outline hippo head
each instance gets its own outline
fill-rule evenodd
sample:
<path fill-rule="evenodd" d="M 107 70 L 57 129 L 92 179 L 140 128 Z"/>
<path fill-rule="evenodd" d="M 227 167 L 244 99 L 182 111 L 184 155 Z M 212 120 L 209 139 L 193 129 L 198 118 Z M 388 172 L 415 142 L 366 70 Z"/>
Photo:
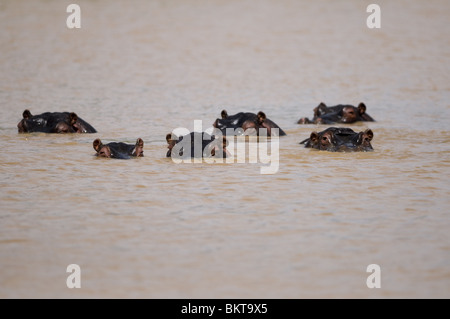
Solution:
<path fill-rule="evenodd" d="M 332 127 L 320 132 L 312 132 L 309 139 L 302 142 L 302 143 L 306 142 L 305 147 L 309 147 L 321 150 L 334 151 L 342 151 L 346 152 L 355 151 L 372 151 L 373 149 L 371 143 L 370 143 L 373 138 L 373 134 L 372 130 L 368 129 L 363 132 L 356 133 L 352 129 L 346 128 L 338 128 Z"/>
<path fill-rule="evenodd" d="M 100 139 L 96 139 L 93 143 L 93 147 L 96 152 L 96 156 L 101 157 L 112 158 L 127 159 L 131 157 L 143 157 L 143 151 L 144 143 L 142 139 L 138 138 L 135 144 L 117 143 L 114 142 L 106 144 L 103 144 Z"/>
<path fill-rule="evenodd" d="M 33 116 L 28 109 L 23 112 L 23 118 L 17 125 L 19 133 L 37 132 L 50 133 L 96 133 L 95 129 L 78 117 L 76 113 L 61 112 L 51 113 L 45 113 Z"/>
<path fill-rule="evenodd" d="M 365 103 L 361 103 L 356 107 L 349 105 L 347 105 L 343 107 L 340 115 L 341 117 L 341 122 L 349 124 L 349 123 L 353 123 L 362 119 L 367 109 Z"/>
<path fill-rule="evenodd" d="M 204 132 L 201 133 L 197 132 L 191 132 L 190 134 L 179 137 L 175 134 L 169 133 L 166 135 L 167 147 L 168 149 L 166 157 L 171 157 L 173 156 L 182 158 L 191 157 L 226 157 L 230 155 L 227 150 L 228 140 L 221 134 L 217 135 L 210 135 Z M 196 149 L 201 151 L 200 153 L 196 152 Z"/>

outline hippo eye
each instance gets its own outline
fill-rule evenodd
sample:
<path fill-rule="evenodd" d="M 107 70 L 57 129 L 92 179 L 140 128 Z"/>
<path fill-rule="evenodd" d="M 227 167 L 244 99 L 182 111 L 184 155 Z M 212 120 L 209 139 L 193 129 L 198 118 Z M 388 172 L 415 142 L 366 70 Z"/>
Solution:
<path fill-rule="evenodd" d="M 329 140 L 328 137 L 324 136 L 321 138 L 321 144 L 324 145 L 325 145 L 329 144 Z"/>

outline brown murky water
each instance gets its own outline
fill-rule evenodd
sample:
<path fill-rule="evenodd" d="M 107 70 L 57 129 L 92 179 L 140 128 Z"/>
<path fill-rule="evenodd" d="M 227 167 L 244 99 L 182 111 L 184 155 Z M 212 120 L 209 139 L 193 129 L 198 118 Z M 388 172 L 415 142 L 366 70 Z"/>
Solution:
<path fill-rule="evenodd" d="M 70 30 L 65 26 L 69 1 L 0 1 L 0 189 L 0 297 L 292 298 L 309 297 L 450 297 L 450 115 L 450 34 L 448 1 L 377 1 L 381 8 L 381 30 L 366 28 L 366 2 L 356 1 L 182 1 L 77 1 L 81 8 L 81 30 Z M 262 110 L 289 134 L 280 140 L 280 168 L 275 175 L 260 175 L 261 164 L 175 164 L 166 157 L 165 134 L 177 127 L 193 128 L 194 120 L 202 120 L 206 129 L 225 107 L 231 113 Z M 359 131 L 369 127 L 374 131 L 373 152 L 356 154 L 320 152 L 303 148 L 298 142 L 323 127 L 295 125 L 297 118 L 312 115 L 312 108 L 322 101 L 328 104 L 365 102 L 377 122 L 349 126 Z M 46 111 L 74 111 L 100 131 L 93 135 L 18 134 L 16 126 L 25 107 L 37 114 Z M 126 161 L 95 158 L 91 142 L 98 137 L 105 141 L 134 142 L 138 136 L 145 140 L 145 158 Z M 74 262 L 82 269 L 82 289 L 66 288 L 66 267 Z M 373 262 L 381 266 L 381 289 L 368 289 L 366 267 Z"/>

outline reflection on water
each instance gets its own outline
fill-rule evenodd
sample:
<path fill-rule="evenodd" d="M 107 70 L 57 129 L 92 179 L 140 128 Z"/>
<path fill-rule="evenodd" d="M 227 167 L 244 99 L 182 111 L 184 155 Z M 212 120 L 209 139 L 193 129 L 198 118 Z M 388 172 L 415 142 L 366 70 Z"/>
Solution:
<path fill-rule="evenodd" d="M 450 48 L 446 39 L 450 6 L 446 1 L 395 3 L 380 1 L 383 21 L 381 30 L 367 30 L 365 6 L 358 1 L 313 3 L 289 0 L 273 2 L 194 1 L 114 3 L 79 1 L 82 11 L 82 29 L 69 31 L 65 26 L 65 6 L 56 1 L 0 2 L 0 66 L 1 78 L 0 159 L 0 297 L 213 297 L 257 298 L 340 297 L 449 297 L 450 236 L 448 230 L 450 154 L 448 64 Z M 275 175 L 260 175 L 261 164 L 175 164 L 166 157 L 165 135 L 178 126 L 192 130 L 195 119 L 211 126 L 224 107 L 231 113 L 262 110 L 289 134 L 280 140 L 280 169 Z M 365 102 L 376 122 L 350 125 L 356 132 L 372 128 L 374 153 L 330 153 L 306 149 L 298 143 L 323 126 L 294 124 L 300 117 L 312 115 L 312 109 L 322 101 L 329 104 Z M 17 134 L 17 125 L 25 108 L 36 114 L 46 111 L 74 111 L 100 131 L 92 135 Z M 127 161 L 96 158 L 92 145 L 93 139 L 134 143 L 139 136 L 145 141 L 145 157 Z M 67 264 L 78 263 L 82 270 L 82 288 L 69 290 L 65 285 Z M 382 266 L 382 289 L 366 288 L 366 266 L 373 263 Z"/>

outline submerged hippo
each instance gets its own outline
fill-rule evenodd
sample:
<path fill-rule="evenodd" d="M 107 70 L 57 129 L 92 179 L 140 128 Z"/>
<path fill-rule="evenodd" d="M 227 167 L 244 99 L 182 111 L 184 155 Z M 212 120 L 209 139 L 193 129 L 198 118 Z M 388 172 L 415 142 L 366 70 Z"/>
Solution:
<path fill-rule="evenodd" d="M 273 128 L 278 128 L 278 136 L 283 136 L 287 134 L 275 123 L 266 117 L 266 115 L 261 111 L 257 114 L 246 112 L 247 113 L 242 112 L 229 116 L 226 110 L 221 111 L 221 119 L 217 119 L 213 124 L 214 127 L 220 129 L 225 136 L 226 132 L 226 128 L 230 128 L 234 130 L 238 129 L 242 129 L 242 132 L 235 131 L 235 135 L 243 135 L 243 132 L 249 129 L 255 129 L 257 134 L 259 135 L 259 129 L 263 128 L 267 129 L 267 136 L 275 135 L 275 131 L 272 131 Z"/>
<path fill-rule="evenodd" d="M 184 136 L 179 137 L 171 133 L 166 135 L 166 140 L 168 144 L 168 149 L 166 157 L 176 157 L 181 159 L 190 158 L 215 157 L 225 158 L 229 154 L 226 149 L 228 143 L 225 136 L 216 136 L 203 132 L 192 132 Z"/>
<path fill-rule="evenodd" d="M 96 133 L 97 131 L 88 123 L 79 117 L 78 117 L 76 113 L 62 112 L 48 112 L 37 115 L 32 115 L 28 109 L 23 112 L 23 118 L 17 125 L 19 133 L 29 133 L 33 132 L 52 133 Z"/>
<path fill-rule="evenodd" d="M 334 152 L 337 151 L 374 151 L 370 143 L 373 138 L 373 134 L 372 130 L 368 129 L 363 132 L 356 133 L 351 128 L 342 128 L 330 127 L 323 131 L 319 132 L 312 132 L 309 138 L 299 143 L 304 144 L 306 148 L 313 148 L 321 150 L 325 150 Z"/>
<path fill-rule="evenodd" d="M 112 142 L 107 144 L 103 144 L 100 139 L 96 139 L 93 143 L 93 147 L 97 153 L 96 152 L 96 156 L 101 157 L 123 159 L 128 159 L 132 157 L 143 157 L 143 151 L 144 143 L 142 139 L 138 138 L 135 144 L 128 144 L 120 142 Z"/>
<path fill-rule="evenodd" d="M 366 113 L 367 106 L 364 103 L 360 103 L 357 107 L 350 105 L 339 105 L 328 107 L 324 103 L 320 103 L 314 110 L 314 116 L 312 120 L 310 120 L 307 118 L 302 118 L 296 123 L 301 124 L 321 124 L 344 123 L 348 124 L 353 123 L 359 121 L 374 121 L 374 119 Z"/>

